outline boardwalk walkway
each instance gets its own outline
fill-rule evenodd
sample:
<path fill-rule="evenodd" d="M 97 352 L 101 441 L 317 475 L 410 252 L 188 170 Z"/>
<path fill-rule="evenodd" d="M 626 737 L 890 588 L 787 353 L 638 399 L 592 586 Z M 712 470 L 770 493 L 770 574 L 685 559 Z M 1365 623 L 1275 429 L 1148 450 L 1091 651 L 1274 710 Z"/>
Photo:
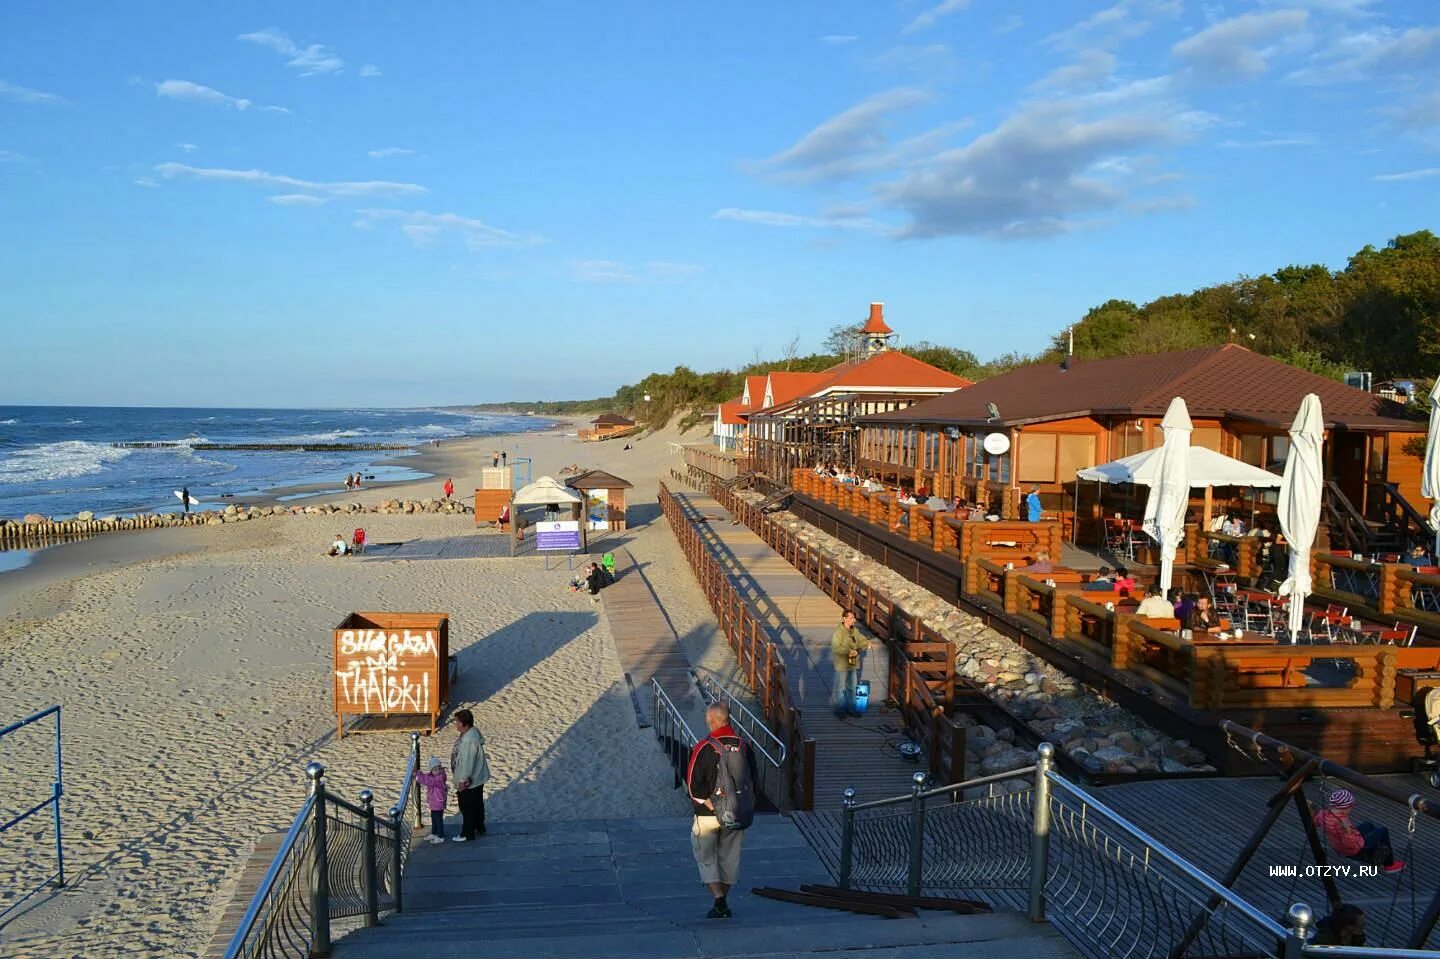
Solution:
<path fill-rule="evenodd" d="M 677 634 L 656 594 L 629 550 L 616 550 L 616 582 L 599 592 L 614 644 L 634 700 L 641 725 L 648 725 L 652 721 L 654 704 L 651 682 L 655 680 L 680 710 L 697 734 L 703 734 L 704 703 L 691 677 L 691 665 L 682 648 Z"/>
<path fill-rule="evenodd" d="M 815 808 L 839 808 L 844 787 L 855 787 L 859 802 L 907 792 L 918 766 L 901 758 L 895 747 L 905 738 L 899 715 L 885 707 L 889 659 L 883 643 L 874 641 L 862 664 L 862 678 L 871 682 L 870 708 L 864 717 L 837 719 L 830 708 L 835 673 L 830 659 L 830 639 L 842 610 L 746 526 L 733 522 L 730 513 L 707 494 L 680 489 L 673 491 L 684 515 L 694 524 L 736 587 L 778 638 L 795 704 L 801 709 L 804 732 L 816 741 Z"/>

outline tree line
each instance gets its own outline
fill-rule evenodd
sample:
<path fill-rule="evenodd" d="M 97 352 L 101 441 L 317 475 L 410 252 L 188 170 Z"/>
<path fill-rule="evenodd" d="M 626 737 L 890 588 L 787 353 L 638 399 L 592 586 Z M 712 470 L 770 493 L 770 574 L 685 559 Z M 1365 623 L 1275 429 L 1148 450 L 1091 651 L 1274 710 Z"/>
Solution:
<path fill-rule="evenodd" d="M 1415 379 L 1427 388 L 1440 355 L 1440 237 L 1427 230 L 1395 237 L 1380 249 L 1367 244 L 1336 272 L 1321 264 L 1285 266 L 1270 273 L 1160 297 L 1142 305 L 1115 298 L 1092 308 L 1072 326 L 1058 332 L 1047 349 L 1037 354 L 1010 353 L 983 363 L 970 350 L 923 341 L 901 350 L 940 369 L 976 381 L 1032 363 L 1061 361 L 1073 340 L 1076 359 L 1164 352 L 1234 342 L 1299 367 L 1338 379 L 1348 370 L 1371 371 L 1376 381 L 1401 377 Z M 833 327 L 817 352 L 801 356 L 793 339 L 778 359 L 760 359 L 738 369 L 697 372 L 683 365 L 619 388 L 612 396 L 585 400 L 481 405 L 475 409 L 529 411 L 542 415 L 573 415 L 607 411 L 624 412 L 655 429 L 678 417 L 683 429 L 710 418 L 717 404 L 741 395 L 746 377 L 778 370 L 821 371 L 859 355 L 859 323 Z"/>

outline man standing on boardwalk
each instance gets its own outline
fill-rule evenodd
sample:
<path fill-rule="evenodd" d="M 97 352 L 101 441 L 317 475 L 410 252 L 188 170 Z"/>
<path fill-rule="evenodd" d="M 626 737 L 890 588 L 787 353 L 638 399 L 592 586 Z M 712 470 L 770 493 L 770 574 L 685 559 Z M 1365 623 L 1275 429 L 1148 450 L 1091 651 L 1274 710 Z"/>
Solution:
<path fill-rule="evenodd" d="M 856 615 L 851 609 L 843 613 L 841 622 L 832 635 L 832 656 L 835 672 L 835 682 L 833 696 L 833 706 L 836 717 L 842 717 L 848 713 L 859 714 L 854 708 L 854 699 L 860 667 L 860 654 L 868 648 L 869 640 L 862 636 L 856 625 Z"/>
<path fill-rule="evenodd" d="M 723 749 L 742 751 L 751 785 L 755 780 L 754 760 L 749 750 L 729 722 L 729 708 L 723 701 L 708 705 L 705 713 L 709 735 L 692 749 L 687 771 L 686 782 L 694 815 L 691 834 L 692 851 L 702 880 L 715 899 L 707 918 L 716 919 L 730 918 L 732 914 L 727 902 L 728 890 L 737 883 L 744 832 L 739 828 L 722 828 L 715 807 Z"/>
<path fill-rule="evenodd" d="M 489 777 L 488 763 L 484 747 L 484 738 L 475 727 L 473 713 L 468 708 L 455 711 L 453 720 L 459 735 L 451 753 L 451 767 L 457 794 L 457 802 L 462 818 L 461 832 L 451 841 L 463 842 L 477 838 L 486 833 L 483 788 Z"/>

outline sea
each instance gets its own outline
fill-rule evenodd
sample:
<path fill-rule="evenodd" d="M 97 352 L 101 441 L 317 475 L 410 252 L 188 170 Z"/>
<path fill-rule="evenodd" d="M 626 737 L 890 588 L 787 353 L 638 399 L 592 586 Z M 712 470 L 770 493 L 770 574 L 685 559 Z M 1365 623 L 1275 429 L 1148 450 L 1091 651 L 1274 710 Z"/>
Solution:
<path fill-rule="evenodd" d="M 318 483 L 343 493 L 345 476 L 359 471 L 370 481 L 420 480 L 430 475 L 404 466 L 403 459 L 436 440 L 550 429 L 555 423 L 538 417 L 466 413 L 447 409 L 233 409 L 0 406 L 0 517 L 13 519 L 31 513 L 67 518 L 87 509 L 99 516 L 145 512 L 171 512 L 182 508 L 175 491 L 185 488 L 207 508 L 289 486 Z M 332 450 L 310 451 L 199 450 L 195 444 L 370 444 L 405 445 L 403 450 Z M 173 443 L 152 449 L 116 445 L 133 443 Z"/>

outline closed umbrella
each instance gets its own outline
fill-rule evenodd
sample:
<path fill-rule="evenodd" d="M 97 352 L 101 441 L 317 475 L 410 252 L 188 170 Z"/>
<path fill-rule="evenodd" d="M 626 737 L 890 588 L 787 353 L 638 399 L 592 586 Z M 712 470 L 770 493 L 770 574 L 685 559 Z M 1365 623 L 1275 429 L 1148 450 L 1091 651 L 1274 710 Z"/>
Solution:
<path fill-rule="evenodd" d="M 1160 546 L 1161 564 L 1159 584 L 1163 594 L 1167 596 L 1172 585 L 1174 560 L 1178 546 L 1184 536 L 1184 524 L 1189 503 L 1191 484 L 1189 475 L 1190 439 L 1193 427 L 1183 397 L 1174 397 L 1161 423 L 1163 438 L 1154 478 L 1148 495 L 1142 528 Z"/>
<path fill-rule="evenodd" d="M 1312 393 L 1305 396 L 1289 431 L 1290 443 L 1278 499 L 1278 521 L 1289 546 L 1289 574 L 1279 588 L 1280 595 L 1290 597 L 1288 622 L 1291 642 L 1296 642 L 1304 621 L 1304 601 L 1311 591 L 1310 554 L 1320 519 L 1323 484 L 1322 452 L 1324 428 L 1320 398 Z"/>
<path fill-rule="evenodd" d="M 1435 557 L 1440 563 L 1440 380 L 1437 381 L 1430 395 L 1431 408 L 1422 481 L 1422 495 L 1432 500 L 1430 519 L 1432 527 L 1436 530 Z"/>

